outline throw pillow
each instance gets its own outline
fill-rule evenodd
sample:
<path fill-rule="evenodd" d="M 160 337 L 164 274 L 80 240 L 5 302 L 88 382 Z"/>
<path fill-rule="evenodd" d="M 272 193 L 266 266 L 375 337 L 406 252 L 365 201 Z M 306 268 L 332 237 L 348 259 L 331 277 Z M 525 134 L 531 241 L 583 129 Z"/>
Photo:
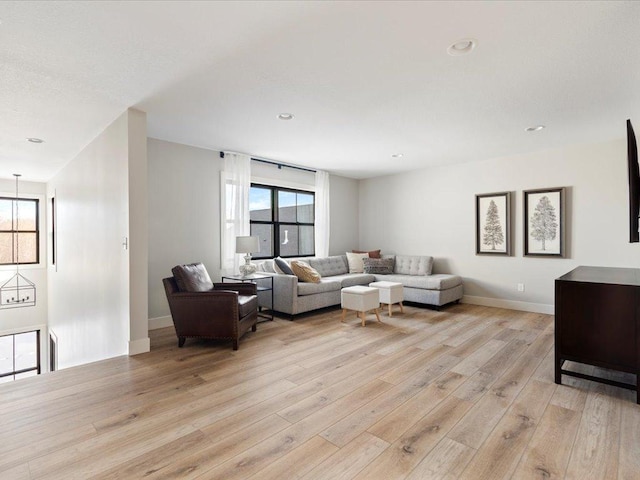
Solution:
<path fill-rule="evenodd" d="M 394 258 L 382 258 L 378 259 L 374 258 L 365 258 L 363 261 L 364 269 L 364 273 L 373 274 L 392 274 L 394 266 Z"/>
<path fill-rule="evenodd" d="M 278 274 L 279 273 L 290 275 L 295 275 L 295 274 L 289 265 L 285 260 L 280 257 L 278 257 L 274 259 L 274 267 L 277 271 L 279 270 Z"/>
<path fill-rule="evenodd" d="M 275 270 L 274 266 L 274 262 L 271 260 L 266 260 L 256 265 L 258 266 L 258 271 L 261 271 L 271 273 L 280 273 Z"/>
<path fill-rule="evenodd" d="M 274 260 L 276 259 L 273 259 L 271 263 L 274 271 L 274 273 L 279 274 L 284 274 L 284 273 Z"/>
<path fill-rule="evenodd" d="M 314 269 L 309 265 L 304 262 L 300 261 L 291 261 L 291 267 L 294 273 L 300 281 L 310 283 L 320 283 L 321 279 L 321 275 Z"/>
<path fill-rule="evenodd" d="M 349 269 L 349 273 L 363 273 L 364 271 L 363 259 L 369 257 L 368 253 L 354 253 L 346 252 L 348 263 Z"/>
<path fill-rule="evenodd" d="M 352 250 L 352 253 L 367 253 L 370 259 L 371 258 L 377 259 L 381 258 L 381 251 L 379 248 L 378 250 L 366 251 Z"/>
<path fill-rule="evenodd" d="M 172 272 L 180 291 L 191 292 L 199 292 L 208 291 L 213 289 L 213 284 L 206 269 L 202 263 L 192 263 L 194 264 L 183 265 L 179 265 L 173 268 Z"/>

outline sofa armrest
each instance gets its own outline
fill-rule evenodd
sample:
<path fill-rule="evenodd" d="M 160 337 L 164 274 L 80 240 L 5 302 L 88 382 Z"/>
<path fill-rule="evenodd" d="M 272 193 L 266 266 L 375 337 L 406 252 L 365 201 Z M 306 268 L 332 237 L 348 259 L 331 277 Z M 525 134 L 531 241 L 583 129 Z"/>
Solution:
<path fill-rule="evenodd" d="M 278 274 L 267 272 L 260 272 L 264 275 L 268 275 L 273 277 L 274 310 L 280 312 L 292 315 L 297 313 L 298 285 L 298 278 L 294 275 Z"/>

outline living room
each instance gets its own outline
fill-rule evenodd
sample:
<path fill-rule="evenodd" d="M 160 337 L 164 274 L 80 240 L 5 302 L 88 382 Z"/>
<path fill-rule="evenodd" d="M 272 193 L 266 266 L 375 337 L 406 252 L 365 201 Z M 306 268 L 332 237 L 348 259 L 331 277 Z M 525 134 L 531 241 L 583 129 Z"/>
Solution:
<path fill-rule="evenodd" d="M 6 37 L 7 85 L 3 125 L 9 125 L 0 152 L 0 193 L 7 198 L 16 195 L 14 173 L 20 173 L 20 195 L 40 200 L 40 261 L 19 269 L 38 289 L 35 307 L 0 310 L 0 334 L 39 329 L 43 372 L 49 369 L 49 333 L 56 334 L 56 363 L 59 370 L 121 356 L 153 351 L 154 331 L 172 325 L 162 281 L 178 263 L 203 262 L 215 281 L 221 277 L 221 151 L 237 151 L 282 165 L 251 164 L 253 182 L 313 191 L 314 175 L 286 165 L 330 171 L 330 255 L 381 248 L 383 253 L 434 256 L 434 272 L 461 275 L 464 285 L 463 308 L 493 307 L 499 316 L 509 310 L 548 315 L 554 314 L 554 279 L 581 265 L 639 268 L 638 245 L 629 243 L 626 120 L 640 118 L 637 55 L 634 1 L 510 6 L 499 2 L 422 4 L 378 2 L 331 4 L 325 2 L 205 4 L 108 5 L 5 2 L 0 8 L 0 34 Z M 524 256 L 524 191 L 565 186 L 565 252 L 560 258 Z M 511 192 L 511 255 L 476 255 L 476 194 Z M 168 39 L 136 37 L 137 24 L 149 16 L 158 22 L 153 33 L 167 32 Z M 447 56 L 446 47 L 470 36 L 477 42 L 469 55 Z M 194 22 L 188 40 L 208 45 L 190 50 L 179 40 L 185 31 L 172 22 Z M 91 35 L 112 22 L 131 36 Z M 430 321 L 437 312 L 416 308 L 400 324 L 416 316 Z M 259 325 L 268 340 L 282 321 Z M 15 266 L 1 266 L 0 283 L 15 273 Z M 300 325 L 319 322 L 332 312 L 304 318 Z M 213 344 L 215 355 L 227 353 L 228 346 Z M 242 34 L 238 34 L 233 19 L 243 18 Z M 49 25 L 49 18 L 67 18 L 59 26 Z M 460 20 L 444 27 L 437 17 Z M 294 114 L 290 121 L 277 118 L 281 112 Z M 23 140 L 34 136 L 46 140 L 39 144 Z M 249 353 L 259 337 L 249 335 Z M 562 34 L 574 15 L 580 19 Z M 495 102 L 490 106 L 480 100 L 485 95 Z M 524 131 L 541 123 L 546 129 Z M 222 29 L 210 39 L 208 29 Z"/>

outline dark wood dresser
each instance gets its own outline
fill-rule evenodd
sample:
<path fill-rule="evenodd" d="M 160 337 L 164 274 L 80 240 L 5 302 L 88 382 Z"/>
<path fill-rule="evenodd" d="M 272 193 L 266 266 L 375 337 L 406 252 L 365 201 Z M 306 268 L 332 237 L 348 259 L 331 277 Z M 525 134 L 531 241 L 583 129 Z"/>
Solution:
<path fill-rule="evenodd" d="M 637 401 L 640 405 L 640 397 L 638 386 L 638 376 L 640 372 L 640 269 L 597 267 L 581 266 L 555 280 L 555 383 L 560 384 L 562 374 L 588 379 L 636 391 Z M 625 383 L 584 374 L 563 369 L 563 365 L 566 360 L 634 374 L 636 378 L 636 384 Z"/>

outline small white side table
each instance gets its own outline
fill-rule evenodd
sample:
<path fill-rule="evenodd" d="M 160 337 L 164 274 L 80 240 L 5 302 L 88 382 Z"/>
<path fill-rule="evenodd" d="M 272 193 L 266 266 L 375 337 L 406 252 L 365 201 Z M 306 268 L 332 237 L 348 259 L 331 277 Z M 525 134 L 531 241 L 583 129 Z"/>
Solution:
<path fill-rule="evenodd" d="M 375 288 L 379 289 L 379 295 L 380 303 L 388 305 L 388 313 L 391 318 L 392 315 L 392 304 L 399 303 L 401 313 L 404 313 L 403 308 L 403 285 L 397 282 L 381 281 L 369 283 L 369 287 Z"/>
<path fill-rule="evenodd" d="M 342 322 L 345 322 L 346 310 L 354 310 L 361 319 L 361 325 L 365 327 L 365 316 L 368 311 L 374 310 L 378 322 L 381 322 L 378 311 L 380 305 L 378 289 L 364 286 L 354 286 L 341 289 Z"/>

